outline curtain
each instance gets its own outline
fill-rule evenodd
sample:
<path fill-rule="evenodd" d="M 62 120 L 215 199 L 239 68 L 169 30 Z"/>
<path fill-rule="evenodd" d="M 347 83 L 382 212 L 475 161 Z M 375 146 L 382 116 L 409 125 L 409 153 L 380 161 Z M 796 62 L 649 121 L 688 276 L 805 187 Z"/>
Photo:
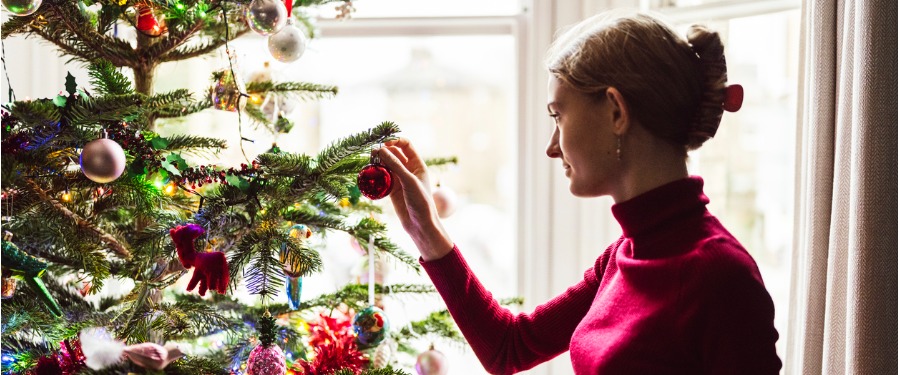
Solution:
<path fill-rule="evenodd" d="M 897 374 L 897 194 L 897 104 L 897 0 L 891 0 L 804 0 L 802 29 L 798 149 L 797 201 L 791 301 L 785 369 L 787 374 Z"/>

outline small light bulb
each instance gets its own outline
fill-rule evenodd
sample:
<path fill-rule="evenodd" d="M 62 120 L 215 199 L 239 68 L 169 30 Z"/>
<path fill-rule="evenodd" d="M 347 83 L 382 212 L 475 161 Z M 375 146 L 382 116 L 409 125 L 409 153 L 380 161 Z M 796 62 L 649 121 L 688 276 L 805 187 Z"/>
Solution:
<path fill-rule="evenodd" d="M 71 202 L 72 198 L 72 196 L 70 192 L 69 191 L 65 191 L 62 195 L 61 199 L 65 202 Z"/>
<path fill-rule="evenodd" d="M 171 184 L 167 184 L 164 190 L 165 194 L 169 195 L 173 195 L 174 194 L 176 189 L 174 183 L 169 183 Z"/>

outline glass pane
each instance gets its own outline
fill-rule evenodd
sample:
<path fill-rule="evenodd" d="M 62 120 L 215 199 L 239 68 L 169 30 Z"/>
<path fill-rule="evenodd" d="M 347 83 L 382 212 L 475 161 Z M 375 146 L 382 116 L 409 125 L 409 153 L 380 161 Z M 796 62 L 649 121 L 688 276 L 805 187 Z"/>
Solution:
<path fill-rule="evenodd" d="M 398 0 L 364 0 L 353 2 L 353 7 L 357 10 L 350 16 L 362 18 L 387 17 L 440 17 L 463 16 L 490 16 L 513 15 L 523 11 L 519 0 L 494 0 L 490 1 L 468 0 L 446 1 Z M 320 6 L 317 10 L 319 12 L 318 16 L 326 18 L 334 18 L 338 13 L 334 4 Z"/>
<path fill-rule="evenodd" d="M 775 304 L 777 329 L 781 337 L 776 345 L 783 360 L 785 353 L 790 282 L 794 195 L 794 165 L 795 153 L 797 72 L 799 51 L 799 10 L 734 19 L 709 25 L 721 33 L 727 50 L 729 83 L 739 83 L 744 87 L 745 97 L 742 109 L 734 114 L 726 112 L 716 136 L 691 155 L 689 165 L 692 173 L 702 175 L 707 182 L 706 192 L 711 201 L 709 208 L 737 238 L 754 257 Z"/>
<path fill-rule="evenodd" d="M 458 198 L 458 210 L 442 222 L 483 283 L 499 298 L 516 297 L 516 275 L 515 230 L 517 150 L 515 45 L 513 36 L 478 36 L 457 37 L 325 38 L 315 40 L 300 60 L 290 65 L 270 61 L 270 69 L 275 81 L 290 80 L 338 85 L 340 92 L 335 98 L 297 104 L 288 116 L 296 123 L 290 133 L 274 137 L 264 129 L 254 129 L 245 118 L 241 128 L 243 136 L 254 141 L 243 144 L 249 158 L 268 150 L 274 140 L 283 150 L 314 154 L 334 140 L 370 128 L 384 121 L 395 121 L 402 130 L 400 135 L 411 139 L 420 154 L 426 158 L 458 156 L 458 165 L 432 169 L 432 177 L 445 188 L 454 190 Z M 323 274 L 303 280 L 303 300 L 309 299 L 368 276 L 362 271 L 365 259 L 356 244 L 340 232 L 318 243 L 325 263 Z M 245 162 L 238 147 L 237 115 L 231 112 L 205 111 L 190 118 L 191 133 L 210 134 L 229 139 L 230 148 L 218 156 L 223 164 L 234 165 Z M 408 296 L 385 299 L 384 306 L 393 327 L 399 328 L 445 307 L 437 294 L 430 296 Z M 174 82 L 160 83 L 160 92 L 168 85 L 183 87 L 186 79 L 199 81 L 198 92 L 209 83 L 208 75 L 211 68 L 228 66 L 222 58 L 211 62 L 198 61 L 163 67 L 159 75 Z M 263 38 L 252 36 L 236 40 L 231 46 L 238 53 L 241 72 L 247 80 L 261 71 L 269 55 Z M 435 338 L 436 347 L 449 357 L 450 373 L 480 373 L 484 370 L 469 349 Z M 394 215 L 389 199 L 374 202 L 384 208 L 381 220 L 387 223 L 392 240 L 411 255 L 418 257 L 418 252 Z M 418 275 L 396 262 L 390 262 L 386 283 L 412 283 L 432 285 L 426 274 Z M 398 355 L 400 366 L 412 374 L 416 356 Z M 416 349 L 425 351 L 431 341 L 418 343 Z"/>

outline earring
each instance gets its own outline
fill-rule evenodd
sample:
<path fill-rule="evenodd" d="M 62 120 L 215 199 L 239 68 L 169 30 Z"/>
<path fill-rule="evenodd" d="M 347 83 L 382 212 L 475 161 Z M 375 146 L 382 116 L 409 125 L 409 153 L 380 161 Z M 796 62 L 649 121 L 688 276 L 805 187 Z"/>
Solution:
<path fill-rule="evenodd" d="M 617 160 L 620 161 L 621 161 L 621 137 L 619 136 L 617 136 L 617 147 L 616 152 Z"/>

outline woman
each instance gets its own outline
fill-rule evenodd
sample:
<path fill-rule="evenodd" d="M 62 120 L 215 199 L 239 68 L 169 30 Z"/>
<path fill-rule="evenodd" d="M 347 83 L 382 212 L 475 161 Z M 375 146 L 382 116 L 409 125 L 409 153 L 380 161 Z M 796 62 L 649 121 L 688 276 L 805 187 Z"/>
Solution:
<path fill-rule="evenodd" d="M 549 114 L 556 125 L 546 155 L 561 160 L 573 194 L 580 197 L 613 196 L 612 213 L 623 229 L 623 235 L 602 253 L 582 281 L 530 313 L 514 315 L 500 306 L 481 285 L 442 226 L 430 197 L 427 168 L 407 139 L 390 141 L 376 153 L 400 181 L 390 196 L 403 225 L 421 252 L 421 262 L 477 356 L 489 372 L 505 374 L 528 369 L 569 349 L 576 374 L 777 374 L 782 364 L 775 351 L 774 306 L 752 257 L 705 207 L 708 202 L 701 177 L 687 175 L 686 155 L 716 133 L 724 108 L 734 111 L 741 105 L 736 88 L 726 88 L 724 49 L 718 34 L 700 26 L 692 26 L 686 41 L 660 20 L 644 14 L 603 13 L 579 24 L 556 40 L 549 54 Z"/>

